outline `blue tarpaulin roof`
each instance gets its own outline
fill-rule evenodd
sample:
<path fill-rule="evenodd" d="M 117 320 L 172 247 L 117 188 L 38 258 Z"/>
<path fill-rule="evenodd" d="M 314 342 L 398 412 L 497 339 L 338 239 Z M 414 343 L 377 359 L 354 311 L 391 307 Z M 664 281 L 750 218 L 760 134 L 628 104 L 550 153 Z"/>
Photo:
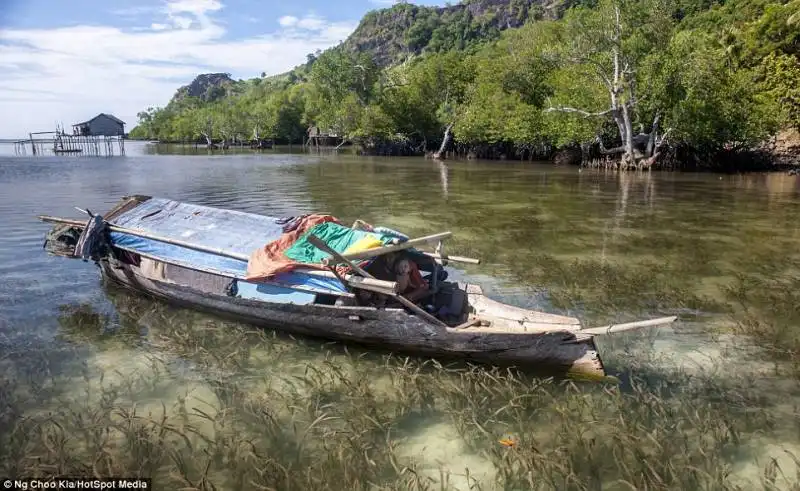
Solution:
<path fill-rule="evenodd" d="M 280 237 L 282 233 L 282 226 L 275 223 L 276 218 L 260 215 L 189 204 L 158 198 L 151 198 L 133 209 L 121 214 L 109 222 L 115 225 L 146 232 L 159 236 L 248 256 L 256 249 Z M 206 253 L 158 241 L 118 232 L 111 232 L 112 244 L 131 251 L 144 253 L 189 267 L 198 266 L 225 276 L 243 279 L 247 270 L 247 261 Z M 283 285 L 307 286 L 337 292 L 346 292 L 339 279 L 315 277 L 301 272 L 290 272 L 275 276 L 274 281 Z"/>

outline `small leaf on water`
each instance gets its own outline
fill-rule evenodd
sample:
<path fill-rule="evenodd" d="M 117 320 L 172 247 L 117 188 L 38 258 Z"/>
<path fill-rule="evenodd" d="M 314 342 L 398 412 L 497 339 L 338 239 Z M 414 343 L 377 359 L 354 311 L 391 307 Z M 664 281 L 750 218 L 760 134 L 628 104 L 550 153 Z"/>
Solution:
<path fill-rule="evenodd" d="M 508 437 L 510 438 L 505 438 L 498 440 L 499 443 L 504 446 L 508 447 L 512 447 L 516 446 L 516 441 L 512 438 Z"/>

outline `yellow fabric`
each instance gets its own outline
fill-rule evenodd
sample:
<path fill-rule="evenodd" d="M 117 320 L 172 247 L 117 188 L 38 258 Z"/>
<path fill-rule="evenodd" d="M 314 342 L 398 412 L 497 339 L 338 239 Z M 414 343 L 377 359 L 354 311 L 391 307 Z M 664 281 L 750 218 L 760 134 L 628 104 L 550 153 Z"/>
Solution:
<path fill-rule="evenodd" d="M 380 239 L 372 235 L 367 235 L 354 243 L 344 251 L 344 255 L 348 254 L 360 252 L 370 249 L 384 246 Z"/>

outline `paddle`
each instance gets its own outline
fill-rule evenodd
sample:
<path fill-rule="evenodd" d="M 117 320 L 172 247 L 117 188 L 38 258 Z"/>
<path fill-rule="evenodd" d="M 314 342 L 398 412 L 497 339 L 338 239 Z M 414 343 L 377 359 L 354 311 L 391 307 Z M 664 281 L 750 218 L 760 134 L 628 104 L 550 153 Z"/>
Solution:
<path fill-rule="evenodd" d="M 349 265 L 353 271 L 367 278 L 375 279 L 375 277 L 331 248 L 323 241 L 313 234 L 309 234 L 306 239 L 313 245 L 319 249 L 331 255 L 337 262 Z M 411 310 L 432 323 L 444 327 L 449 327 L 445 323 L 438 319 L 398 293 L 392 293 L 389 295 L 396 299 Z"/>

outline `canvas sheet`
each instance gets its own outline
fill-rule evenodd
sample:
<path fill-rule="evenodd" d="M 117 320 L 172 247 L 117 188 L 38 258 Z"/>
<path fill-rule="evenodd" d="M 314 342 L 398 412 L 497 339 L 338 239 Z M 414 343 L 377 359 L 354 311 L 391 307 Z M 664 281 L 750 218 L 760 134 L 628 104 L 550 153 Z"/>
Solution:
<path fill-rule="evenodd" d="M 111 232 L 110 236 L 113 245 L 130 251 L 148 254 L 160 259 L 190 268 L 199 266 L 210 272 L 239 279 L 245 279 L 247 268 L 247 262 L 208 253 L 193 250 L 178 246 L 119 232 Z M 334 278 L 322 278 L 295 271 L 276 275 L 271 281 L 289 286 L 305 286 L 329 291 L 333 293 L 345 292 L 346 290 L 339 280 Z"/>
<path fill-rule="evenodd" d="M 156 235 L 248 256 L 255 250 L 280 237 L 282 233 L 282 226 L 275 223 L 277 218 L 242 212 L 189 204 L 161 198 L 151 198 L 133 209 L 122 214 L 109 222 L 115 225 L 147 232 Z"/>
<path fill-rule="evenodd" d="M 333 222 L 326 222 L 315 226 L 301 237 L 284 252 L 285 256 L 299 263 L 310 264 L 321 264 L 324 258 L 328 258 L 329 254 L 320 250 L 308 241 L 308 236 L 312 234 L 319 238 L 335 251 L 341 254 L 357 242 L 367 237 L 375 238 L 384 245 L 388 244 L 396 237 L 392 235 L 368 232 L 360 230 L 355 230 Z"/>

